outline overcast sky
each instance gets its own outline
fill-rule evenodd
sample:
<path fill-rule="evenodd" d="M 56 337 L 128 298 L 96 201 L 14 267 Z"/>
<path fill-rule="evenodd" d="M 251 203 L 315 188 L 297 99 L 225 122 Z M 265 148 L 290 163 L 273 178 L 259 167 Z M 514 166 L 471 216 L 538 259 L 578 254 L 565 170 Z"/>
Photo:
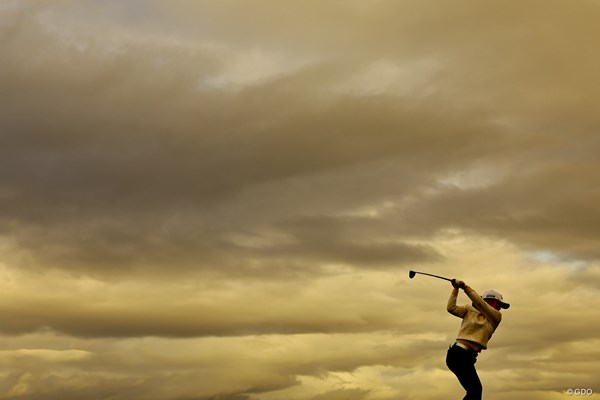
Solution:
<path fill-rule="evenodd" d="M 499 400 L 564 400 L 567 388 L 590 388 L 597 392 L 600 369 L 600 96 L 600 3 L 596 0 L 470 0 L 129 0 L 0 0 L 0 399 L 57 400 L 444 400 L 464 395 L 456 379 L 445 367 L 445 353 L 461 322 L 445 311 L 451 287 L 447 282 L 421 276 L 408 280 L 409 268 L 463 279 L 476 290 L 497 289 L 512 305 L 477 364 L 486 396 Z"/>

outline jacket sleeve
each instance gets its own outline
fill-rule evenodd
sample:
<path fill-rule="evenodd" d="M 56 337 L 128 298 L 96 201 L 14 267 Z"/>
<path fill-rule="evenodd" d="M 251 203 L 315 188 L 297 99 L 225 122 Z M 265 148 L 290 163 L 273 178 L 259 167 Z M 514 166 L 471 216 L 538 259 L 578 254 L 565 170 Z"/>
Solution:
<path fill-rule="evenodd" d="M 464 290 L 467 295 L 477 307 L 487 318 L 495 328 L 500 324 L 502 318 L 502 314 L 497 310 L 492 307 L 484 301 L 481 297 L 474 289 L 468 287 Z"/>
<path fill-rule="evenodd" d="M 454 288 L 451 293 L 447 306 L 447 311 L 451 314 L 456 316 L 460 318 L 464 317 L 467 311 L 467 308 L 463 306 L 457 306 L 456 304 L 458 293 L 458 289 Z"/>

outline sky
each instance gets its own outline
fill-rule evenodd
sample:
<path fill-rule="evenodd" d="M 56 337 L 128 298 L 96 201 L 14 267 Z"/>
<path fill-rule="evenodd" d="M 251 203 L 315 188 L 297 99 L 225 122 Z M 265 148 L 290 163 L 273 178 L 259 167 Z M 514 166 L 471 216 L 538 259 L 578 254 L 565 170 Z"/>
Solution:
<path fill-rule="evenodd" d="M 393 0 L 130 0 L 0 0 L 0 400 L 438 400 L 463 397 L 463 390 L 445 364 L 445 352 L 456 336 L 461 321 L 445 311 L 451 284 L 424 276 L 408 279 L 410 269 L 462 279 L 478 292 L 496 288 L 512 306 L 476 364 L 488 399 L 565 400 L 569 388 L 590 389 L 600 399 L 600 177 L 600 104 L 599 1 L 542 0 Z M 470 302 L 462 292 L 458 303 Z"/>

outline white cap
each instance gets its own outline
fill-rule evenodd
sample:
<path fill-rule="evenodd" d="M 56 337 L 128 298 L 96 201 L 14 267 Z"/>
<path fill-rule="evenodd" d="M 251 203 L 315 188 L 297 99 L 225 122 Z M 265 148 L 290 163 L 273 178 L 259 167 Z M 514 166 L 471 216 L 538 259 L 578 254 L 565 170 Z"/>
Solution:
<path fill-rule="evenodd" d="M 493 299 L 499 301 L 500 305 L 501 308 L 508 309 L 510 306 L 510 304 L 506 303 L 503 301 L 503 297 L 498 291 L 494 290 L 486 290 L 481 297 L 485 300 L 488 299 Z"/>

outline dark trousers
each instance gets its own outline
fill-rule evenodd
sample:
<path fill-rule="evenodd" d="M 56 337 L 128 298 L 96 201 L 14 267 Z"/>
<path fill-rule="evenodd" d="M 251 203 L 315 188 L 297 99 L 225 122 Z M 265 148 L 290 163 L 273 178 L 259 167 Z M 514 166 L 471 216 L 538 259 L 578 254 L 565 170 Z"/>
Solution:
<path fill-rule="evenodd" d="M 447 354 L 446 363 L 448 367 L 457 377 L 462 386 L 466 391 L 466 395 L 463 400 L 482 400 L 482 386 L 476 370 L 475 365 L 477 354 L 476 352 L 466 350 L 456 345 L 452 345 L 449 349 Z"/>

